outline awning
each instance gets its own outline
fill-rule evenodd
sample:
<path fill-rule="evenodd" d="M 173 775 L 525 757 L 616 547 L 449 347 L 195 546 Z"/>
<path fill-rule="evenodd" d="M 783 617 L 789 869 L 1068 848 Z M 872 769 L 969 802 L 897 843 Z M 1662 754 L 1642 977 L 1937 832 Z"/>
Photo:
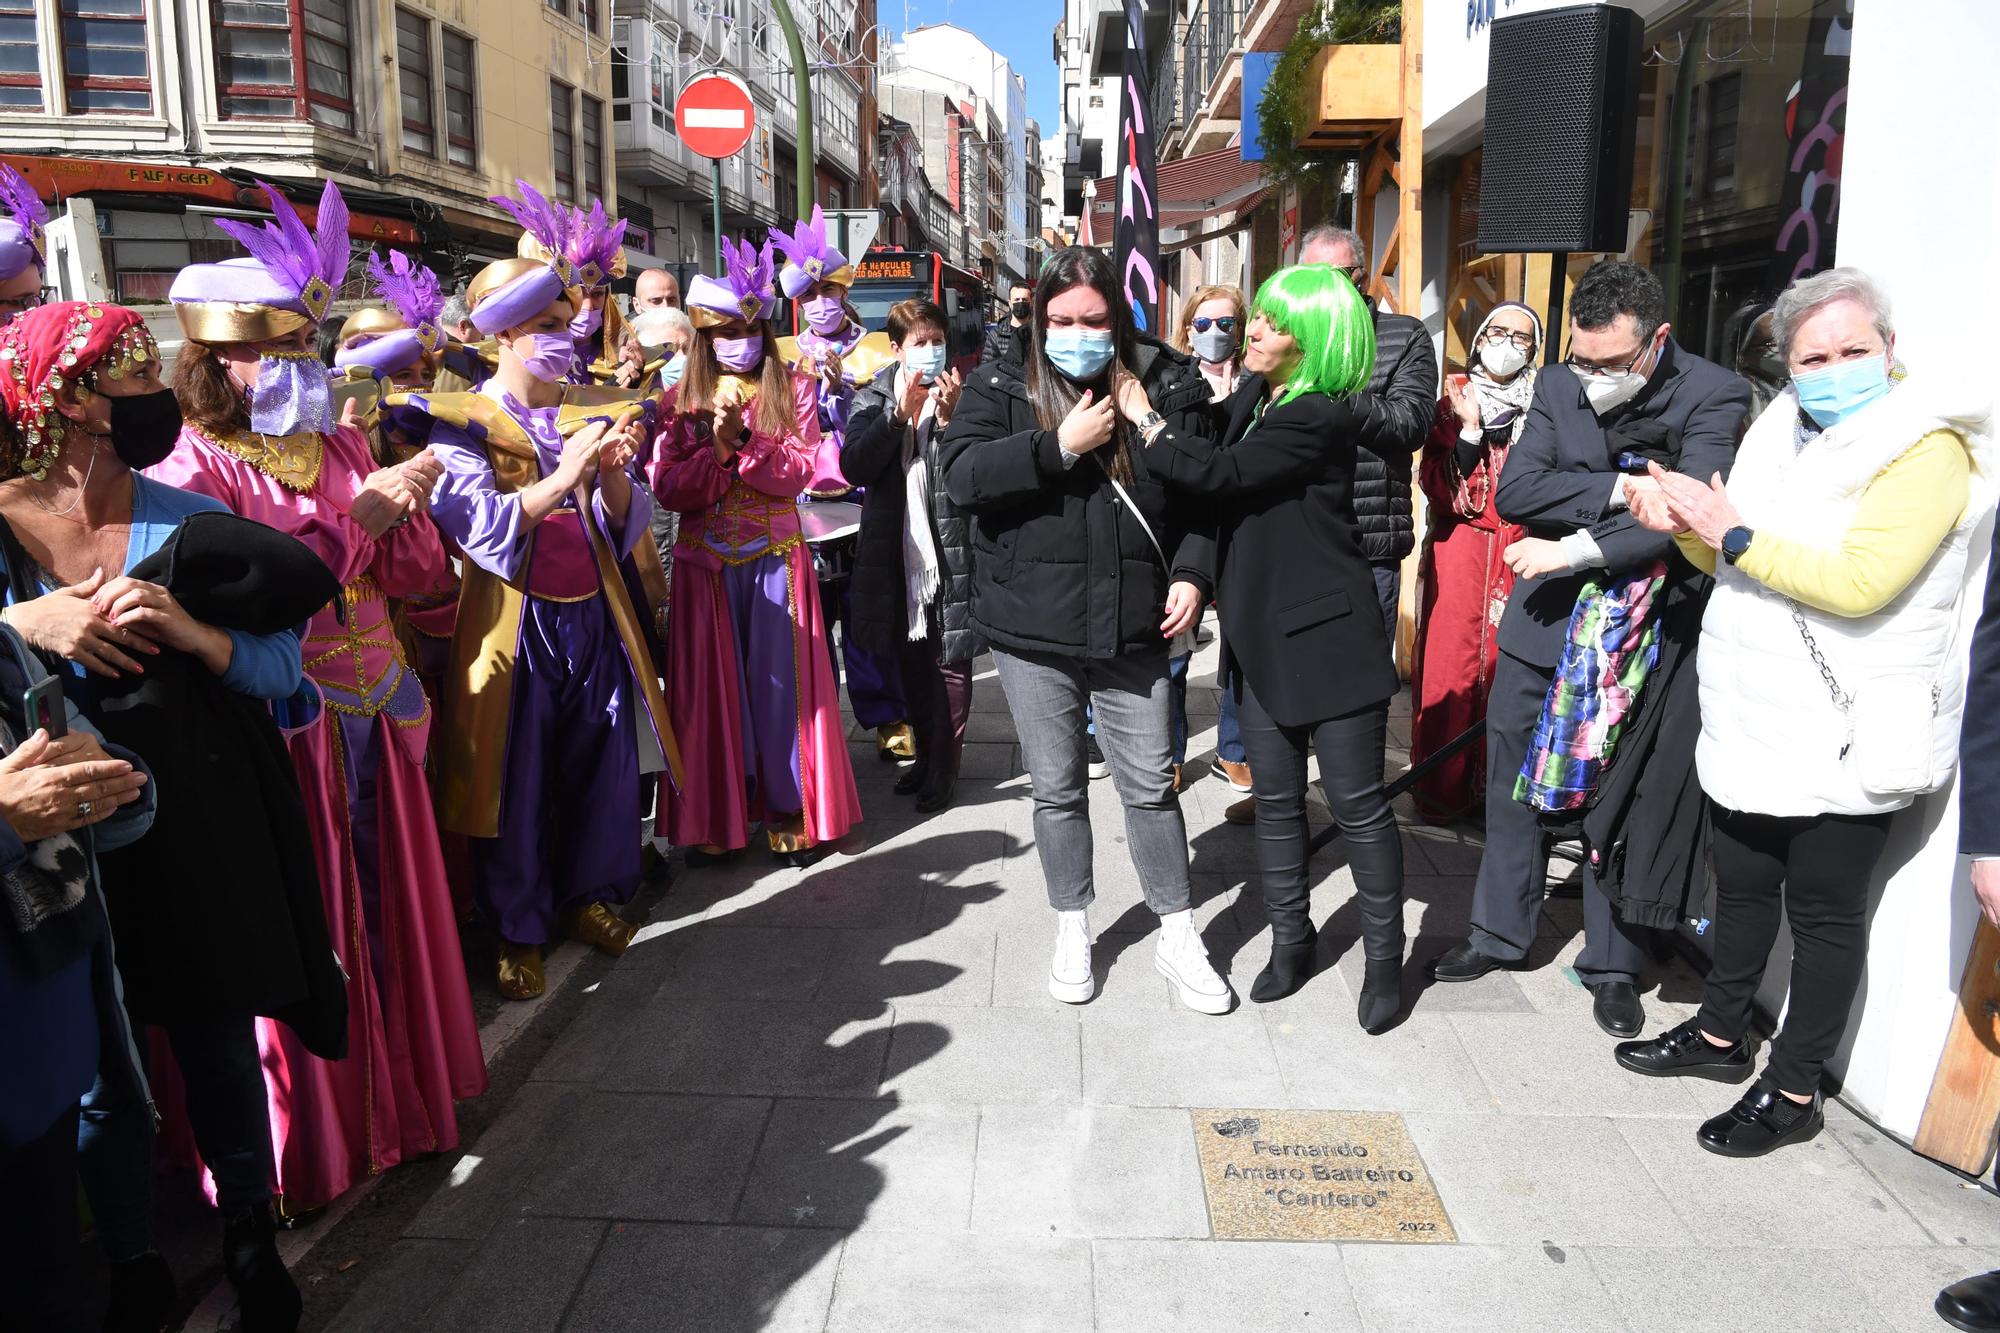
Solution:
<path fill-rule="evenodd" d="M 1155 177 L 1159 197 L 1159 226 L 1163 229 L 1192 226 L 1223 211 L 1240 212 L 1253 208 L 1265 192 L 1260 163 L 1243 161 L 1239 147 L 1228 147 L 1159 164 Z M 1118 181 L 1114 175 L 1094 181 L 1095 198 L 1093 228 L 1101 243 L 1108 243 L 1115 225 Z"/>

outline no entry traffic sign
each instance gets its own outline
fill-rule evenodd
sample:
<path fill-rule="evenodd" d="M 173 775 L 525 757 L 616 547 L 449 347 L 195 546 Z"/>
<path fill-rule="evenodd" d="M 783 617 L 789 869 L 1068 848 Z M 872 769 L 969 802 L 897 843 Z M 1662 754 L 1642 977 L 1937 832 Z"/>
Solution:
<path fill-rule="evenodd" d="M 675 117 L 680 139 L 694 153 L 715 160 L 732 156 L 742 150 L 751 133 L 754 120 L 753 102 L 746 84 L 733 76 L 721 73 L 707 73 L 694 78 L 684 86 L 675 102 Z"/>

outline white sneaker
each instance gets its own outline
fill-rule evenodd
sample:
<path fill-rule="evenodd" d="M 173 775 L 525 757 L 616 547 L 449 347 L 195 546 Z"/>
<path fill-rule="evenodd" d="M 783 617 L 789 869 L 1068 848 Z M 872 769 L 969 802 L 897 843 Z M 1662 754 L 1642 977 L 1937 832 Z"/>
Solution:
<path fill-rule="evenodd" d="M 1051 966 L 1049 990 L 1053 998 L 1065 1003 L 1080 1004 L 1089 1002 L 1094 997 L 1095 979 L 1092 962 L 1092 941 L 1085 911 L 1060 912 L 1054 955 Z"/>
<path fill-rule="evenodd" d="M 1163 916 L 1154 958 L 1155 969 L 1174 984 L 1182 1003 L 1197 1012 L 1212 1015 L 1226 1014 L 1232 1007 L 1233 995 L 1228 985 L 1213 968 L 1194 923 L 1191 910 Z"/>

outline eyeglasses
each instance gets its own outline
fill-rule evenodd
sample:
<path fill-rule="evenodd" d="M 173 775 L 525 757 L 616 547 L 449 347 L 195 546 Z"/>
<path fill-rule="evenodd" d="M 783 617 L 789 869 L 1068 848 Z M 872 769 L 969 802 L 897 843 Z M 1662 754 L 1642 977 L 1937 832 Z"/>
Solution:
<path fill-rule="evenodd" d="M 30 310 L 41 307 L 54 299 L 57 293 L 53 286 L 42 286 L 34 292 L 12 300 L 0 299 L 0 324 L 6 323 Z"/>
<path fill-rule="evenodd" d="M 1648 338 L 1624 365 L 1611 364 L 1597 365 L 1581 363 L 1576 360 L 1574 350 L 1565 356 L 1563 364 L 1579 375 L 1606 378 L 1630 373 L 1639 361 L 1645 357 L 1652 348 L 1652 340 Z"/>
<path fill-rule="evenodd" d="M 1487 330 L 1481 337 L 1482 342 L 1497 345 L 1503 342 L 1509 342 L 1518 349 L 1524 351 L 1532 351 L 1535 345 L 1535 340 L 1533 334 L 1494 327 Z"/>
<path fill-rule="evenodd" d="M 1225 333 L 1234 333 L 1239 321 L 1237 317 L 1197 317 L 1192 320 L 1192 327 L 1196 332 L 1207 333 L 1212 326 Z"/>

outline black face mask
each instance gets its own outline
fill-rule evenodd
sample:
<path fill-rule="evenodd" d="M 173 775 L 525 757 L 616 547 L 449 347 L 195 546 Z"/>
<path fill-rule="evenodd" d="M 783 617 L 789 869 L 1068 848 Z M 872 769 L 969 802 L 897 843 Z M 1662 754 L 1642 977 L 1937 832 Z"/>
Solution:
<path fill-rule="evenodd" d="M 174 392 L 169 388 L 138 395 L 110 397 L 110 437 L 115 453 L 131 469 L 142 470 L 163 461 L 173 452 L 183 423 L 182 413 Z"/>
<path fill-rule="evenodd" d="M 1010 308 L 1012 316 L 1015 321 L 1024 323 L 1028 321 L 1032 314 L 1032 304 L 1029 300 L 1013 302 Z"/>

